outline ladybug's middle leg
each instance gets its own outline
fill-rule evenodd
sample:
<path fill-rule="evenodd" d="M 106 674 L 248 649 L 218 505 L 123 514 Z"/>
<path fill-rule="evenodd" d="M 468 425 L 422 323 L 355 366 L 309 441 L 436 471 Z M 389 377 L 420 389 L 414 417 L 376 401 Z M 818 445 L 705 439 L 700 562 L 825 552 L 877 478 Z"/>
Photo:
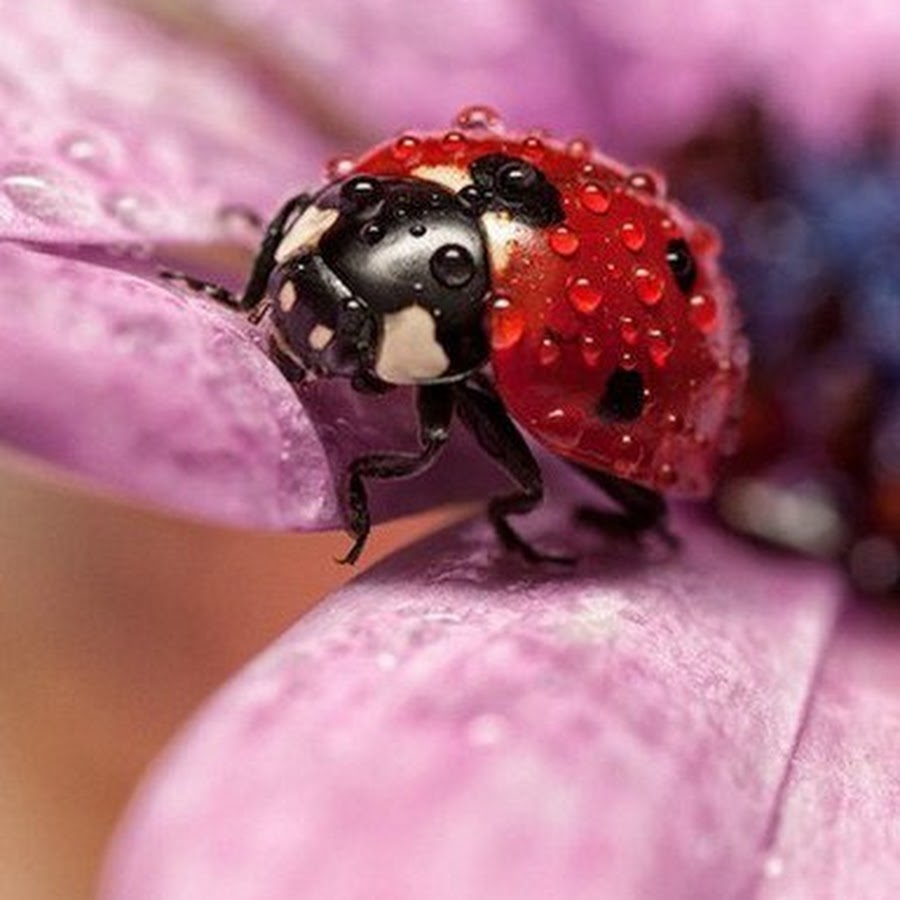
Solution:
<path fill-rule="evenodd" d="M 364 479 L 398 479 L 410 477 L 421 473 L 433 463 L 448 440 L 454 408 L 454 397 L 451 388 L 441 385 L 430 385 L 419 388 L 417 398 L 421 453 L 374 453 L 357 458 L 351 464 L 347 472 L 342 499 L 346 513 L 349 531 L 354 540 L 350 550 L 339 562 L 353 565 L 361 554 L 371 529 L 371 521 Z"/>
<path fill-rule="evenodd" d="M 514 493 L 495 497 L 490 500 L 488 510 L 490 519 L 500 540 L 507 549 L 518 553 L 531 563 L 546 562 L 568 565 L 575 563 L 572 558 L 544 554 L 527 543 L 508 522 L 508 516 L 527 514 L 539 506 L 543 499 L 544 490 L 541 471 L 529 448 L 496 395 L 485 388 L 485 383 L 481 380 L 481 388 L 465 382 L 456 386 L 457 410 L 459 417 L 474 436 L 480 447 L 502 467 L 505 472 L 520 488 Z"/>
<path fill-rule="evenodd" d="M 635 538 L 649 531 L 654 531 L 672 546 L 677 546 L 677 539 L 666 528 L 667 503 L 660 493 L 601 471 L 573 464 L 574 468 L 603 491 L 622 509 L 620 513 L 585 506 L 578 509 L 576 514 L 579 520 L 608 534 Z"/>

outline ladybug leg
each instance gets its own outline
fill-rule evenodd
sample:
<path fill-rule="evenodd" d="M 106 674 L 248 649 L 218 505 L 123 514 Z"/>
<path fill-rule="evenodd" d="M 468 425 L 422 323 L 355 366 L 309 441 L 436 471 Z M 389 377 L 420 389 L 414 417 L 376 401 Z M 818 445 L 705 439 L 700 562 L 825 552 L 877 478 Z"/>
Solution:
<path fill-rule="evenodd" d="M 275 253 L 284 233 L 286 224 L 297 211 L 302 212 L 310 204 L 310 197 L 306 195 L 298 195 L 287 202 L 279 211 L 267 229 L 260 249 L 257 255 L 247 284 L 240 298 L 221 285 L 195 278 L 183 272 L 165 270 L 159 271 L 159 276 L 166 281 L 183 284 L 188 288 L 230 308 L 251 313 L 251 321 L 258 321 L 260 316 L 254 315 L 264 300 L 269 278 L 276 264 Z"/>
<path fill-rule="evenodd" d="M 248 311 L 256 309 L 264 299 L 270 276 L 277 265 L 275 255 L 289 222 L 298 214 L 302 214 L 311 203 L 311 196 L 302 194 L 292 198 L 284 204 L 267 228 L 261 246 L 254 263 L 250 277 L 238 304 L 241 309 Z"/>
<path fill-rule="evenodd" d="M 484 389 L 485 382 L 479 382 L 480 388 L 466 382 L 455 386 L 458 416 L 474 436 L 480 447 L 492 458 L 498 462 L 506 473 L 520 488 L 514 493 L 491 498 L 488 513 L 499 539 L 506 548 L 519 554 L 528 561 L 535 563 L 546 562 L 567 565 L 575 564 L 573 558 L 544 554 L 528 544 L 510 525 L 507 517 L 511 515 L 524 515 L 534 510 L 543 500 L 543 480 L 539 465 L 500 401 L 494 393 Z"/>
<path fill-rule="evenodd" d="M 635 538 L 648 531 L 655 531 L 673 548 L 678 547 L 678 539 L 666 528 L 667 503 L 660 493 L 601 471 L 574 465 L 577 470 L 603 491 L 618 505 L 622 508 L 622 512 L 613 512 L 582 506 L 575 512 L 578 520 L 609 534 Z"/>
<path fill-rule="evenodd" d="M 417 398 L 420 450 L 419 454 L 401 453 L 377 453 L 359 457 L 351 463 L 346 476 L 343 500 L 348 522 L 348 530 L 354 539 L 351 549 L 339 562 L 345 564 L 354 564 L 359 558 L 371 529 L 371 522 L 365 485 L 365 479 L 402 479 L 419 474 L 431 465 L 445 445 L 448 438 L 455 404 L 452 389 L 443 385 L 430 385 L 419 388 Z"/>

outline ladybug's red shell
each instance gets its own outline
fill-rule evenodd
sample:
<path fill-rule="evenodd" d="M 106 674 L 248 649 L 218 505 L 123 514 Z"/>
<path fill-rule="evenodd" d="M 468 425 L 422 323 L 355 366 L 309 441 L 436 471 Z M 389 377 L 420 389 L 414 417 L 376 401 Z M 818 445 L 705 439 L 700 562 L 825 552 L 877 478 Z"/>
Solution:
<path fill-rule="evenodd" d="M 729 440 L 735 408 L 746 374 L 747 352 L 730 286 L 717 269 L 718 243 L 714 232 L 665 199 L 658 177 L 628 170 L 575 141 L 567 145 L 541 137 L 517 137 L 484 129 L 433 135 L 408 134 L 371 152 L 352 167 L 352 172 L 427 178 L 460 190 L 470 180 L 469 165 L 483 155 L 501 153 L 527 160 L 544 174 L 561 195 L 564 221 L 543 228 L 514 222 L 507 213 L 487 213 L 483 218 L 490 256 L 492 293 L 486 307 L 493 373 L 499 393 L 513 418 L 547 448 L 579 463 L 655 488 L 686 495 L 703 495 L 711 489 L 716 459 Z M 683 289 L 667 263 L 667 249 L 673 241 L 685 241 L 697 268 L 688 292 Z M 631 389 L 630 410 L 609 406 L 610 385 Z"/>

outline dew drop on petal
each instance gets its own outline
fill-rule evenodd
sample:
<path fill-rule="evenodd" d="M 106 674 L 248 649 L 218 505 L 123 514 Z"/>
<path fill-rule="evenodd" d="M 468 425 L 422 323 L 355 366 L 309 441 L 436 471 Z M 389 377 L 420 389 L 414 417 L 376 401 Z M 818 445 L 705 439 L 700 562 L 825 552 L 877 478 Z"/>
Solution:
<path fill-rule="evenodd" d="M 505 350 L 514 347 L 522 338 L 525 328 L 525 318 L 523 312 L 508 298 L 504 296 L 498 296 L 493 299 L 490 317 L 490 338 L 491 346 L 496 350 Z"/>
<path fill-rule="evenodd" d="M 600 215 L 605 213 L 609 210 L 612 200 L 612 193 L 607 187 L 596 182 L 588 182 L 582 186 L 579 192 L 579 198 L 583 207 L 592 213 Z"/>
<path fill-rule="evenodd" d="M 696 294 L 689 300 L 689 315 L 692 322 L 702 333 L 707 334 L 713 331 L 716 325 L 718 316 L 716 304 L 714 298 L 705 294 Z"/>
<path fill-rule="evenodd" d="M 492 107 L 485 105 L 471 105 L 462 109 L 456 117 L 456 125 L 465 130 L 482 130 L 495 131 L 502 130 L 502 121 L 498 112 Z"/>
<path fill-rule="evenodd" d="M 637 222 L 627 221 L 621 227 L 619 233 L 622 242 L 627 249 L 633 252 L 639 252 L 644 246 L 646 242 L 646 231 L 643 225 Z"/>
<path fill-rule="evenodd" d="M 665 281 L 661 276 L 644 267 L 637 267 L 633 274 L 635 291 L 641 302 L 648 306 L 655 306 L 662 298 L 665 288 Z"/>
<path fill-rule="evenodd" d="M 552 250 L 559 255 L 566 258 L 574 256 L 579 249 L 580 241 L 578 235 L 565 225 L 561 225 L 552 230 L 549 236 L 549 244 Z"/>
<path fill-rule="evenodd" d="M 111 167 L 111 150 L 106 141 L 81 133 L 74 133 L 63 136 L 58 143 L 59 152 L 64 160 L 86 170 L 102 174 L 108 172 Z"/>
<path fill-rule="evenodd" d="M 34 165 L 25 164 L 19 167 L 14 166 L 5 170 L 0 181 L 0 187 L 15 207 L 27 215 L 44 222 L 55 224 L 86 224 L 96 218 L 96 208 L 90 195 L 53 172 Z"/>
<path fill-rule="evenodd" d="M 598 308 L 603 298 L 602 291 L 585 277 L 577 277 L 570 281 L 567 288 L 567 297 L 573 308 L 577 311 L 584 314 L 591 314 Z"/>
<path fill-rule="evenodd" d="M 159 228 L 163 219 L 163 213 L 157 202 L 148 196 L 134 193 L 113 193 L 105 199 L 104 206 L 109 213 L 125 227 L 138 232 L 150 232 Z"/>

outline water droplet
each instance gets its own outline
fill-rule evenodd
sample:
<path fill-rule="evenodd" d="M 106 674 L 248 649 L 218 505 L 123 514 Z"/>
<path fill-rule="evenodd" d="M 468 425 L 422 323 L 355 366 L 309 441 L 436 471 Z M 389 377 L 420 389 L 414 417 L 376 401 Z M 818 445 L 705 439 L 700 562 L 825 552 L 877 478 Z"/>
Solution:
<path fill-rule="evenodd" d="M 664 424 L 666 428 L 674 432 L 680 432 L 684 430 L 685 423 L 683 417 L 679 414 L 675 412 L 668 412 L 664 418 Z"/>
<path fill-rule="evenodd" d="M 61 154 L 66 160 L 80 167 L 90 171 L 101 173 L 108 171 L 111 161 L 111 153 L 107 142 L 82 133 L 67 134 L 61 139 L 58 146 Z"/>
<path fill-rule="evenodd" d="M 409 227 L 409 233 L 414 237 L 422 237 L 427 233 L 427 229 L 425 225 L 421 223 L 416 223 Z"/>
<path fill-rule="evenodd" d="M 612 200 L 612 192 L 606 187 L 596 182 L 589 182 L 581 187 L 579 194 L 579 198 L 583 207 L 593 213 L 598 214 L 604 214 L 609 210 Z"/>
<path fill-rule="evenodd" d="M 673 487 L 678 481 L 678 474 L 674 467 L 667 463 L 663 463 L 657 470 L 655 474 L 655 480 L 656 484 L 659 488 L 664 490 Z"/>
<path fill-rule="evenodd" d="M 462 287 L 469 283 L 474 276 L 476 267 L 473 257 L 466 248 L 456 244 L 447 244 L 438 248 L 432 255 L 430 261 L 430 267 L 432 274 L 437 281 L 445 287 L 453 289 Z"/>
<path fill-rule="evenodd" d="M 410 162 L 419 156 L 421 151 L 421 141 L 414 135 L 405 134 L 400 136 L 395 142 L 392 148 L 392 154 L 397 161 L 406 162 Z"/>
<path fill-rule="evenodd" d="M 581 335 L 579 343 L 582 357 L 586 365 L 590 367 L 595 367 L 598 363 L 602 355 L 600 344 L 592 335 Z"/>
<path fill-rule="evenodd" d="M 325 177 L 330 181 L 338 180 L 347 176 L 352 172 L 355 166 L 355 161 L 352 157 L 346 156 L 339 156 L 331 159 L 325 164 Z"/>
<path fill-rule="evenodd" d="M 555 363 L 559 360 L 561 353 L 560 347 L 556 340 L 547 334 L 542 340 L 538 352 L 538 357 L 539 363 L 543 366 L 549 366 Z"/>
<path fill-rule="evenodd" d="M 629 476 L 642 460 L 644 451 L 642 445 L 629 433 L 621 435 L 617 443 L 616 454 L 613 466 L 616 473 L 621 476 Z"/>
<path fill-rule="evenodd" d="M 490 106 L 484 105 L 470 105 L 460 111 L 456 118 L 456 124 L 461 128 L 467 130 L 480 130 L 497 131 L 502 129 L 502 121 L 498 112 Z"/>
<path fill-rule="evenodd" d="M 467 140 L 465 135 L 458 131 L 450 131 L 444 134 L 441 143 L 444 149 L 451 152 L 461 150 L 465 145 Z"/>
<path fill-rule="evenodd" d="M 108 196 L 104 203 L 105 208 L 124 226 L 135 231 L 151 232 L 159 228 L 163 219 L 163 211 L 155 200 L 145 195 L 129 193 L 115 193 Z"/>
<path fill-rule="evenodd" d="M 567 289 L 567 297 L 575 310 L 584 314 L 591 314 L 597 309 L 603 298 L 602 291 L 594 285 L 585 277 L 577 277 L 569 282 Z"/>
<path fill-rule="evenodd" d="M 633 252 L 639 252 L 644 246 L 646 242 L 646 231 L 643 225 L 632 221 L 627 221 L 621 227 L 619 233 L 622 242 L 626 248 Z"/>
<path fill-rule="evenodd" d="M 689 304 L 691 321 L 703 334 L 710 334 L 715 328 L 718 316 L 716 303 L 713 297 L 705 294 L 699 294 L 691 297 Z"/>
<path fill-rule="evenodd" d="M 673 349 L 673 345 L 665 335 L 659 329 L 650 329 L 647 334 L 647 344 L 648 352 L 653 363 L 659 368 L 664 368 Z"/>
<path fill-rule="evenodd" d="M 629 188 L 635 191 L 655 197 L 661 196 L 664 192 L 664 185 L 661 176 L 655 173 L 643 172 L 635 172 L 627 178 L 626 183 Z"/>
<path fill-rule="evenodd" d="M 664 294 L 665 282 L 661 276 L 644 267 L 639 267 L 634 270 L 633 276 L 635 292 L 642 303 L 648 306 L 652 306 L 658 303 Z"/>
<path fill-rule="evenodd" d="M 528 135 L 523 142 L 523 153 L 531 160 L 536 161 L 542 158 L 546 150 L 545 145 L 541 138 L 535 135 Z"/>
<path fill-rule="evenodd" d="M 578 250 L 580 242 L 578 235 L 565 225 L 560 225 L 551 232 L 549 238 L 549 244 L 552 250 L 559 255 L 565 257 L 572 257 Z"/>
<path fill-rule="evenodd" d="M 383 226 L 377 222 L 371 221 L 364 225 L 360 231 L 360 237 L 368 244 L 373 245 L 377 243 L 384 237 L 385 231 Z"/>
<path fill-rule="evenodd" d="M 628 345 L 633 346 L 637 343 L 640 333 L 638 327 L 633 318 L 625 316 L 620 318 L 620 334 L 623 341 Z"/>
<path fill-rule="evenodd" d="M 558 407 L 546 414 L 536 427 L 544 437 L 555 445 L 566 448 L 576 447 L 584 434 L 585 421 L 584 411 L 577 407 L 567 408 Z"/>
<path fill-rule="evenodd" d="M 585 138 L 575 138 L 566 144 L 566 152 L 572 157 L 578 159 L 590 156 L 592 149 L 591 143 Z"/>
<path fill-rule="evenodd" d="M 54 224 L 83 224 L 95 218 L 93 204 L 90 197 L 74 184 L 68 182 L 56 173 L 30 164 L 6 169 L 0 181 L 3 191 L 16 208 L 35 219 Z"/>
<path fill-rule="evenodd" d="M 490 338 L 491 346 L 496 350 L 504 350 L 512 348 L 521 340 L 525 329 L 525 318 L 523 312 L 513 304 L 509 298 L 502 296 L 497 296 L 492 303 L 490 319 Z"/>

